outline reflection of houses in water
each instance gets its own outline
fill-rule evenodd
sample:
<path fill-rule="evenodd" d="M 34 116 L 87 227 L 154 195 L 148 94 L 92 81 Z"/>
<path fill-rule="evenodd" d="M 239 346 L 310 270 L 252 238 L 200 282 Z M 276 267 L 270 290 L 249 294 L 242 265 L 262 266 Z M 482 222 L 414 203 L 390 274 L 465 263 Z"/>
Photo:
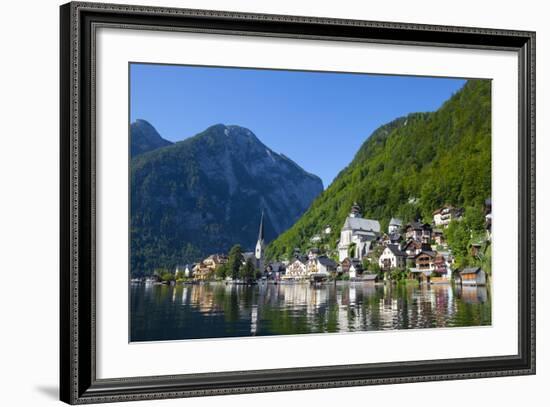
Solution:
<path fill-rule="evenodd" d="M 462 285 L 467 285 L 476 286 L 474 285 L 483 286 L 486 284 L 486 276 L 484 271 L 479 267 L 472 267 L 470 268 L 466 268 L 459 273 L 460 279 Z"/>
<path fill-rule="evenodd" d="M 207 285 L 195 285 L 190 298 L 191 304 L 199 309 L 200 312 L 205 313 L 213 311 L 215 308 L 214 296 L 212 290 L 211 291 Z"/>
<path fill-rule="evenodd" d="M 255 335 L 257 331 L 258 323 L 258 305 L 254 305 L 252 306 L 251 315 L 251 331 L 250 329 L 251 334 Z"/>
<path fill-rule="evenodd" d="M 487 288 L 484 286 L 457 286 L 457 293 L 464 303 L 473 304 L 478 304 L 487 302 L 488 292 Z"/>

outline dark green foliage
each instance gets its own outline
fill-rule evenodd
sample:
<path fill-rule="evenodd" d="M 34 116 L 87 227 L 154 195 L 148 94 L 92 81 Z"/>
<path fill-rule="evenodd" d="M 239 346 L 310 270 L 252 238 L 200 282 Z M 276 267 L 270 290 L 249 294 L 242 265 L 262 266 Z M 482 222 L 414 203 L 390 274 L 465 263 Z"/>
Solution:
<path fill-rule="evenodd" d="M 444 233 L 448 243 L 449 247 L 452 251 L 455 257 L 455 268 L 459 269 L 473 265 L 486 266 L 483 270 L 490 274 L 490 261 L 482 264 L 481 260 L 473 257 L 470 252 L 471 244 L 481 242 L 485 245 L 485 238 L 484 215 L 481 208 L 473 207 L 467 207 L 464 215 L 462 221 L 452 221 Z"/>
<path fill-rule="evenodd" d="M 226 275 L 230 277 L 235 280 L 239 278 L 240 272 L 241 267 L 244 259 L 243 257 L 242 250 L 240 245 L 234 245 L 231 249 L 229 253 L 228 261 L 226 265 L 227 266 Z"/>
<path fill-rule="evenodd" d="M 314 202 L 305 214 L 289 229 L 268 246 L 267 253 L 268 258 L 289 257 L 295 247 L 305 250 L 308 246 L 310 237 L 320 232 L 327 223 L 333 228 L 329 239 L 330 243 L 334 248 L 342 225 L 354 201 L 361 205 L 365 217 L 379 220 L 384 231 L 391 217 L 395 216 L 406 222 L 420 218 L 431 223 L 433 211 L 446 204 L 462 207 L 481 208 L 485 199 L 491 196 L 491 82 L 487 80 L 470 80 L 434 113 L 416 113 L 395 120 L 377 129 L 364 143 L 349 166 L 342 171 L 334 181 Z"/>
<path fill-rule="evenodd" d="M 227 277 L 229 273 L 229 269 L 227 263 L 225 263 L 218 266 L 215 273 L 216 277 L 217 278 L 222 280 L 226 278 Z"/>
<path fill-rule="evenodd" d="M 241 266 L 240 273 L 240 278 L 244 280 L 251 280 L 255 279 L 255 267 L 253 262 L 251 258 L 248 258 L 245 263 L 245 264 Z"/>

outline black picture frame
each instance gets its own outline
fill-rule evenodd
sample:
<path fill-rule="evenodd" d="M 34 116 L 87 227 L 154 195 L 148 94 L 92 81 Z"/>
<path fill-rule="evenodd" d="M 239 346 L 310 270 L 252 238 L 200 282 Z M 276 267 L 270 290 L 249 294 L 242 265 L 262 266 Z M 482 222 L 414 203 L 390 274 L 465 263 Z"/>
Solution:
<path fill-rule="evenodd" d="M 77 404 L 290 390 L 502 376 L 535 374 L 535 32 L 321 18 L 121 5 L 73 2 L 60 6 L 60 185 L 60 399 L 66 403 Z M 519 152 L 518 181 L 519 224 L 518 249 L 519 349 L 516 355 L 435 360 L 245 371 L 105 379 L 96 379 L 95 306 L 96 302 L 95 273 L 95 104 L 94 37 L 96 27 L 109 25 L 131 29 L 164 30 L 342 41 L 351 41 L 426 46 L 437 46 L 489 50 L 505 50 L 517 52 L 519 59 Z"/>

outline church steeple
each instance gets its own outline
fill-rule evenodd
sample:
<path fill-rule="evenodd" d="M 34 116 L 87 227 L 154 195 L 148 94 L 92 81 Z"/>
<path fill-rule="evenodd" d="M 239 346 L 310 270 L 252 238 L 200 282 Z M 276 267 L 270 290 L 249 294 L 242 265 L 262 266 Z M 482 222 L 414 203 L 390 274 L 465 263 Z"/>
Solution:
<path fill-rule="evenodd" d="M 261 241 L 263 242 L 264 240 L 264 227 L 263 223 L 264 213 L 262 209 L 260 222 L 259 229 L 258 242 Z"/>
<path fill-rule="evenodd" d="M 259 271 L 263 273 L 264 269 L 264 222 L 263 224 L 264 218 L 264 214 L 263 210 L 262 210 L 259 228 L 258 238 L 255 250 L 256 265 Z"/>

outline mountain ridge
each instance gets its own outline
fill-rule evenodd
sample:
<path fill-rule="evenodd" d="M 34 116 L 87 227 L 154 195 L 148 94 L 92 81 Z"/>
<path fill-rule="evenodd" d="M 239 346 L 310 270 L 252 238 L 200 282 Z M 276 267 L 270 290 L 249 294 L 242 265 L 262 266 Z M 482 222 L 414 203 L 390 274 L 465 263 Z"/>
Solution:
<path fill-rule="evenodd" d="M 320 178 L 304 170 L 293 161 L 271 150 L 250 130 L 240 126 L 216 124 L 193 136 L 167 146 L 146 152 L 135 157 L 131 163 L 131 266 L 136 275 L 148 273 L 159 267 L 171 268 L 177 265 L 194 262 L 207 255 L 219 252 L 227 252 L 232 245 L 239 243 L 247 250 L 251 250 L 256 242 L 261 211 L 265 211 L 264 225 L 268 242 L 293 224 L 323 189 Z"/>
<path fill-rule="evenodd" d="M 289 229 L 269 245 L 267 252 L 270 258 L 290 257 L 295 248 L 305 250 L 311 245 L 310 238 L 320 233 L 327 224 L 333 229 L 328 237 L 328 246 L 335 247 L 339 232 L 353 202 L 358 201 L 363 208 L 363 216 L 380 220 L 384 231 L 391 217 L 396 216 L 407 222 L 421 218 L 431 221 L 431 212 L 444 204 L 451 204 L 462 207 L 471 206 L 480 209 L 491 190 L 491 82 L 486 80 L 470 80 L 435 112 L 413 113 L 393 120 L 375 130 L 359 148 L 349 165 L 343 169 L 300 219 Z"/>
<path fill-rule="evenodd" d="M 130 124 L 130 157 L 134 158 L 139 155 L 167 146 L 172 145 L 173 143 L 161 137 L 157 130 L 147 121 L 143 119 L 138 119 Z"/>

